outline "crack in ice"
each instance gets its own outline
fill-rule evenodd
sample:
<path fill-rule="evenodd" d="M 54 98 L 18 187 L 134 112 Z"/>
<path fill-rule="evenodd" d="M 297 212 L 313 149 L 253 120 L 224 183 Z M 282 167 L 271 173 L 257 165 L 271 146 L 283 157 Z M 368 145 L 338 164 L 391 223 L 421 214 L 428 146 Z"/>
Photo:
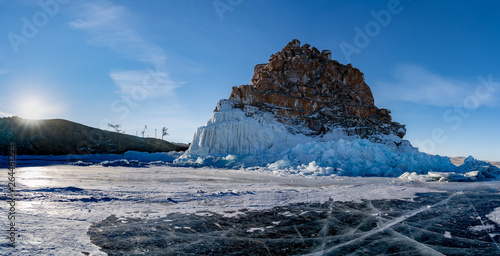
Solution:
<path fill-rule="evenodd" d="M 329 217 L 324 220 L 325 222 L 324 226 L 322 228 L 319 233 L 319 237 L 323 238 L 321 242 L 321 248 L 323 251 L 326 245 L 328 234 L 329 221 L 328 221 L 332 216 L 333 208 L 331 204 L 329 204 L 329 209 L 328 216 Z"/>
<path fill-rule="evenodd" d="M 411 212 L 398 217 L 391 221 L 375 229 L 373 229 L 356 238 L 346 242 L 333 246 L 328 249 L 312 253 L 306 254 L 304 255 L 311 256 L 315 256 L 324 255 L 325 253 L 329 253 L 337 249 L 345 246 L 365 239 L 366 238 L 391 228 L 391 227 L 404 221 L 409 218 L 414 216 L 420 213 L 441 205 L 447 203 L 450 199 L 458 194 L 462 194 L 460 192 L 456 192 L 449 197 L 437 203 L 430 206 L 424 206 L 417 209 Z"/>
<path fill-rule="evenodd" d="M 500 250 L 500 246 L 498 245 L 494 239 L 494 238 L 488 230 L 481 217 L 478 213 L 475 207 L 469 199 L 464 193 L 463 195 L 467 201 L 468 201 L 475 213 L 481 223 L 481 225 L 485 228 L 484 230 L 488 235 L 491 239 L 497 248 Z"/>
<path fill-rule="evenodd" d="M 417 248 L 421 250 L 429 255 L 445 255 L 435 250 L 428 246 L 423 243 L 421 243 L 405 235 L 398 232 L 391 228 L 390 227 L 387 231 L 392 235 L 396 237 L 399 237 L 415 245 L 416 245 Z"/>

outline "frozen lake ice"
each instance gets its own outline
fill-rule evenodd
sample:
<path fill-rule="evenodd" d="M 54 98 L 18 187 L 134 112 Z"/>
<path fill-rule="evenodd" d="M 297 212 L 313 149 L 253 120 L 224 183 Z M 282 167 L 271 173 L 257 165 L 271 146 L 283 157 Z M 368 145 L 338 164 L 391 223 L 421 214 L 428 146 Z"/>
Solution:
<path fill-rule="evenodd" d="M 8 247 L 5 238 L 0 245 L 0 249 L 3 255 L 269 255 L 383 255 L 388 254 L 409 255 L 499 255 L 500 233 L 500 206 L 499 181 L 467 183 L 448 183 L 410 182 L 395 178 L 325 177 L 278 176 L 254 171 L 162 166 L 134 167 L 75 166 L 63 164 L 16 168 L 17 190 L 16 206 L 17 246 L 13 248 Z M 0 211 L 7 215 L 7 204 L 3 203 Z M 9 226 L 6 216 L 2 220 L 3 227 Z M 1 182 L 1 188 L 5 191 L 7 182 Z"/>

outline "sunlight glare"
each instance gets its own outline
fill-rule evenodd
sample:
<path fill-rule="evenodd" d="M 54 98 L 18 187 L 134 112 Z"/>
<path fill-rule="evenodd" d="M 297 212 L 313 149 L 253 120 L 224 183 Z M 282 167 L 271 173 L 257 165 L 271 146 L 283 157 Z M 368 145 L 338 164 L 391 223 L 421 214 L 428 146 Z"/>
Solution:
<path fill-rule="evenodd" d="M 54 178 L 47 176 L 46 171 L 47 173 L 47 168 L 43 167 L 26 167 L 17 173 L 19 173 L 19 181 L 20 183 L 29 187 L 42 187 L 49 186 L 51 182 L 50 181 Z"/>
<path fill-rule="evenodd" d="M 27 96 L 23 98 L 23 99 L 19 101 L 18 109 L 19 117 L 27 119 L 39 119 L 51 117 L 58 114 L 59 110 L 59 107 L 48 103 L 48 100 L 39 95 L 30 95 L 32 96 Z"/>

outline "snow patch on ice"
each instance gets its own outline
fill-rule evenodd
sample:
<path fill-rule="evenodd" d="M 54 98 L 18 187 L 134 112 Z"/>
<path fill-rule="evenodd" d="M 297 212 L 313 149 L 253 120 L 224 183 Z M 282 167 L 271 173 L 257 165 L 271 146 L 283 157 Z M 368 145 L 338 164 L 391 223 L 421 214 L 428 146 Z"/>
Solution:
<path fill-rule="evenodd" d="M 444 236 L 446 238 L 447 238 L 451 239 L 452 237 L 451 233 L 449 231 L 445 231 Z"/>
<path fill-rule="evenodd" d="M 256 231 L 260 231 L 263 232 L 265 231 L 265 228 L 261 227 L 259 228 L 251 228 L 248 230 L 247 231 L 247 232 L 252 233 Z"/>
<path fill-rule="evenodd" d="M 481 225 L 473 226 L 469 227 L 469 230 L 479 232 L 479 231 L 483 231 L 494 230 L 495 229 L 494 225 L 488 224 L 490 225 Z"/>
<path fill-rule="evenodd" d="M 487 218 L 499 225 L 500 225 L 500 207 L 496 208 L 495 207 L 494 211 L 486 215 Z"/>
<path fill-rule="evenodd" d="M 118 159 L 120 160 L 110 161 L 103 161 L 101 164 L 101 165 L 106 167 L 111 166 L 123 166 L 136 167 L 140 167 L 145 165 L 141 163 L 137 160 L 131 160 L 129 161 L 125 159 Z"/>

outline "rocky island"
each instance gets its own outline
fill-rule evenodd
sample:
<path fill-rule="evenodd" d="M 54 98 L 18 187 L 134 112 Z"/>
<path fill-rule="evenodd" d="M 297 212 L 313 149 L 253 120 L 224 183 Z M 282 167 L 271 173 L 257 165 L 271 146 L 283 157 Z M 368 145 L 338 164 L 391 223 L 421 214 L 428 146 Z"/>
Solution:
<path fill-rule="evenodd" d="M 206 125 L 198 128 L 188 151 L 173 163 L 203 165 L 235 168 L 246 167 L 264 168 L 279 173 L 294 173 L 302 175 L 394 176 L 419 179 L 425 177 L 468 180 L 487 177 L 491 173 L 500 171 L 488 163 L 469 158 L 467 164 L 457 168 L 447 157 L 428 155 L 411 146 L 410 142 L 403 139 L 406 133 L 405 126 L 392 120 L 389 110 L 376 107 L 374 98 L 362 72 L 350 64 L 344 65 L 332 59 L 330 50 L 321 51 L 307 44 L 301 45 L 299 40 L 294 39 L 280 51 L 271 55 L 268 63 L 256 65 L 250 84 L 233 87 L 229 98 L 220 100 Z"/>

